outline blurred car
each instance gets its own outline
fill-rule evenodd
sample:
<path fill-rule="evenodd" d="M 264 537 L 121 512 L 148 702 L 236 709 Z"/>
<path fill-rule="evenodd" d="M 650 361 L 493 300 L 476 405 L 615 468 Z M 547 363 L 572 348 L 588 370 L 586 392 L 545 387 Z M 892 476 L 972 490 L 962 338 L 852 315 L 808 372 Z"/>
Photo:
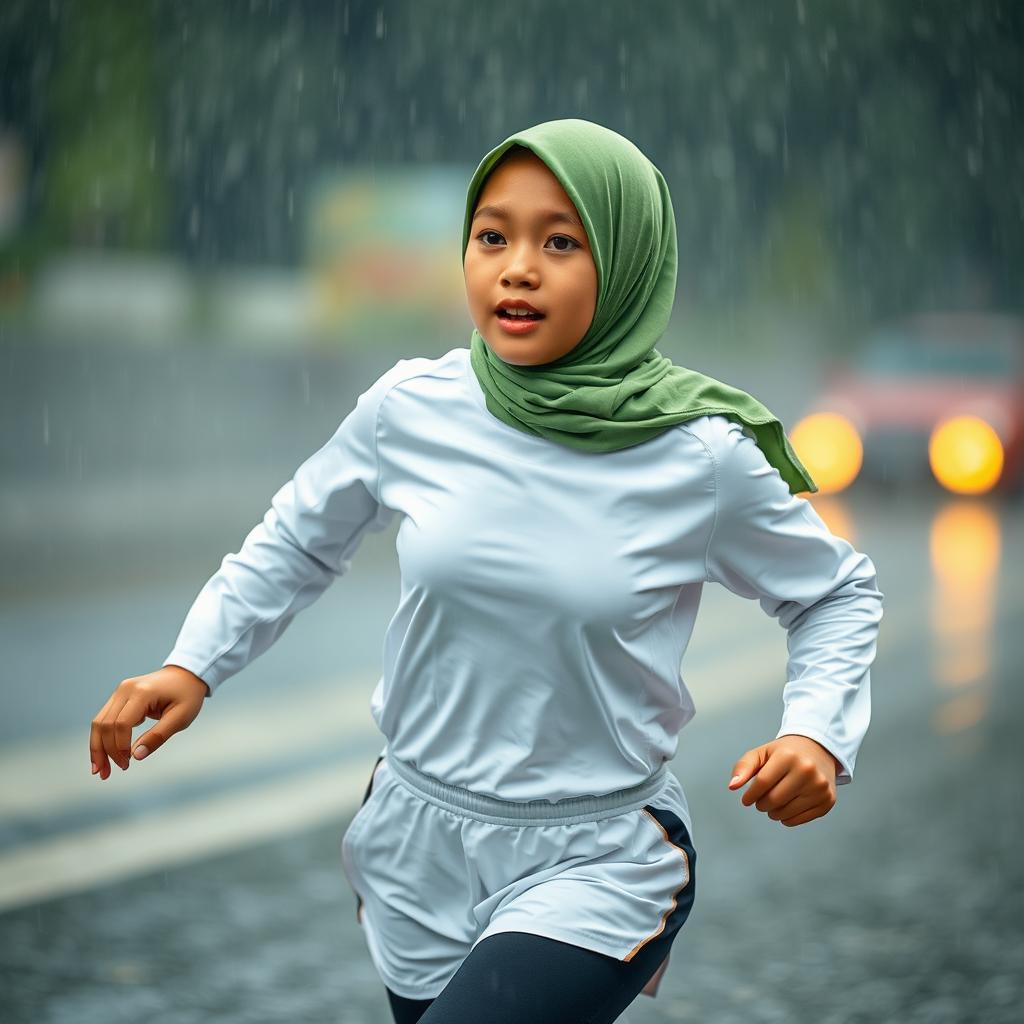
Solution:
<path fill-rule="evenodd" d="M 840 492 L 861 479 L 893 485 L 931 480 L 955 494 L 1024 493 L 1024 319 L 1007 315 L 968 313 L 916 315 L 875 329 L 850 359 L 829 365 L 823 391 L 811 410 L 788 431 L 793 446 L 824 494 Z"/>

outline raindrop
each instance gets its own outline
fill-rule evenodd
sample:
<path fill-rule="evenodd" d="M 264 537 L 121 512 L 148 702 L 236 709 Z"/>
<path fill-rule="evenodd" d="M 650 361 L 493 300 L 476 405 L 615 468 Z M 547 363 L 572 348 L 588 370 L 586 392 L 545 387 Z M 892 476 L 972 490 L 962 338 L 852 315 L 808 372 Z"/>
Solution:
<path fill-rule="evenodd" d="M 377 11 L 376 26 L 376 39 L 382 39 L 386 33 L 386 28 L 384 18 L 384 11 L 380 7 Z"/>
<path fill-rule="evenodd" d="M 231 182 L 237 180 L 243 175 L 247 161 L 247 150 L 244 142 L 239 139 L 232 139 L 229 145 L 225 157 L 223 176 L 225 182 Z"/>
<path fill-rule="evenodd" d="M 43 403 L 43 441 L 44 445 L 49 446 L 50 440 L 50 429 L 48 403 Z"/>
<path fill-rule="evenodd" d="M 575 101 L 577 108 L 585 109 L 587 102 L 589 84 L 586 77 L 580 77 L 575 84 Z"/>
<path fill-rule="evenodd" d="M 716 144 L 710 150 L 710 166 L 713 176 L 720 180 L 727 180 L 733 178 L 734 168 L 734 157 L 731 149 L 725 144 Z"/>
<path fill-rule="evenodd" d="M 768 156 L 773 156 L 777 148 L 775 131 L 767 121 L 759 120 L 753 124 L 752 134 L 755 147 L 759 152 Z"/>

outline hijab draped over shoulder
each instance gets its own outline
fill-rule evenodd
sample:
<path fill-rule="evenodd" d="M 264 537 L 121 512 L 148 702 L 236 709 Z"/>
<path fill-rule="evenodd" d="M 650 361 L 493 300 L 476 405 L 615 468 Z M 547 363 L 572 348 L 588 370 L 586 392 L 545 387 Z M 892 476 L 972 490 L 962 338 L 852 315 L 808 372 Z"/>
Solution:
<path fill-rule="evenodd" d="M 668 326 L 674 300 L 677 272 L 677 237 L 672 202 L 663 175 L 632 142 L 608 128 L 579 118 L 548 121 L 514 134 L 486 154 L 473 175 L 468 189 L 462 243 L 464 258 L 477 199 L 489 172 L 511 146 L 525 147 L 545 163 L 571 199 L 585 226 L 597 272 L 598 294 L 593 322 L 577 346 L 556 361 L 537 366 L 517 366 L 499 359 L 474 328 L 470 344 L 470 362 L 484 392 L 488 410 L 507 425 L 583 451 L 608 452 L 640 444 L 682 421 L 717 413 L 748 426 L 762 452 L 794 493 L 819 490 L 795 453 L 778 418 L 750 394 L 698 372 L 673 363 L 654 348 Z"/>

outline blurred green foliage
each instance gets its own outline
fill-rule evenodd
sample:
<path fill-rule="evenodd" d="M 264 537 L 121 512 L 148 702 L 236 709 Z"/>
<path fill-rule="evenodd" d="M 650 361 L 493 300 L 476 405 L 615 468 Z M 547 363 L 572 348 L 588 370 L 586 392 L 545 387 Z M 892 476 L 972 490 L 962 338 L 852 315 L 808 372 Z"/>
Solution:
<path fill-rule="evenodd" d="M 158 247 L 166 242 L 167 178 L 156 165 L 160 92 L 154 63 L 155 27 L 144 5 L 125 4 L 116 0 L 86 0 L 67 5 L 61 14 L 56 55 L 47 87 L 47 125 L 55 148 L 46 170 L 45 198 L 41 208 L 50 236 L 75 245 L 143 249 Z"/>

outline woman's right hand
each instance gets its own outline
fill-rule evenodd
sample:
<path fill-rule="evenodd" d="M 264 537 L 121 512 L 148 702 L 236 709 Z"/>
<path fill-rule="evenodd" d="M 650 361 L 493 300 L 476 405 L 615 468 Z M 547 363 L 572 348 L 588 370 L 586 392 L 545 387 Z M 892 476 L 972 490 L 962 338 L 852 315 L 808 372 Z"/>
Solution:
<path fill-rule="evenodd" d="M 210 690 L 202 679 L 183 667 L 167 665 L 151 673 L 123 680 L 92 721 L 90 743 L 92 773 L 105 780 L 112 772 L 108 758 L 125 771 L 133 754 L 139 760 L 156 750 L 171 736 L 185 728 L 197 717 Z M 132 747 L 132 728 L 144 722 L 148 717 L 159 722 L 142 735 Z"/>

